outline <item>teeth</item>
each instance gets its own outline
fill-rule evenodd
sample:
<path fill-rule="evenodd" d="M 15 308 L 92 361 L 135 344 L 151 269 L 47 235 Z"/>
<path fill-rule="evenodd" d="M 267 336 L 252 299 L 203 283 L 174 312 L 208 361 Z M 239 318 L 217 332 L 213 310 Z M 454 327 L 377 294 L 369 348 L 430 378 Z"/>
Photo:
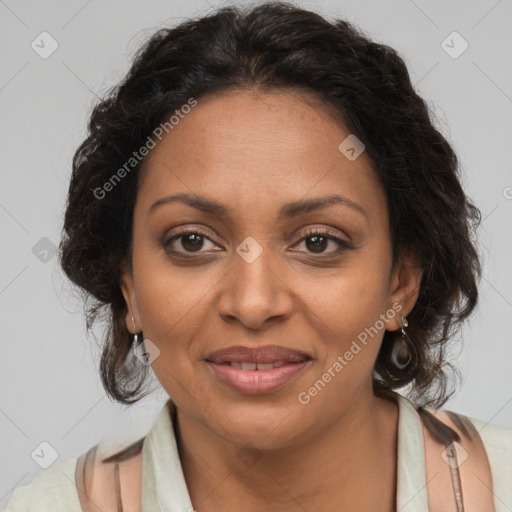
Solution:
<path fill-rule="evenodd" d="M 276 361 L 268 363 L 241 362 L 230 362 L 229 364 L 234 367 L 245 371 L 249 370 L 250 371 L 258 370 L 262 371 L 269 370 L 280 367 L 288 363 L 287 361 L 281 360 L 276 360 Z"/>
<path fill-rule="evenodd" d="M 273 363 L 257 363 L 257 369 L 260 370 L 271 370 L 273 367 Z"/>

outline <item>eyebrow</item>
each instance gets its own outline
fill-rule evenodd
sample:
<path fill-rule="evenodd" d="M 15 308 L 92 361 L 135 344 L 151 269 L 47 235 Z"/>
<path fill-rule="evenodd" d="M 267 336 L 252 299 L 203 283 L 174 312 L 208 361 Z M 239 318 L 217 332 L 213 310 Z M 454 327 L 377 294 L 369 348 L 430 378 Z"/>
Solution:
<path fill-rule="evenodd" d="M 368 213 L 362 206 L 345 197 L 336 194 L 327 196 L 305 200 L 300 200 L 284 204 L 278 211 L 278 218 L 290 218 L 328 207 L 332 205 L 337 204 L 348 206 L 362 214 L 368 218 Z M 151 205 L 148 211 L 148 215 L 155 211 L 158 207 L 175 202 L 181 202 L 205 213 L 224 218 L 229 215 L 230 210 L 218 202 L 196 194 L 184 193 L 171 195 L 159 199 Z"/>

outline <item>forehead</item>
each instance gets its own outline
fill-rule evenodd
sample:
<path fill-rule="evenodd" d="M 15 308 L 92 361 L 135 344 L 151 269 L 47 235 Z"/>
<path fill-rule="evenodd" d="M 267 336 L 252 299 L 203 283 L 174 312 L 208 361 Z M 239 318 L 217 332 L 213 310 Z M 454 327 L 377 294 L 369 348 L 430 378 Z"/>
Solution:
<path fill-rule="evenodd" d="M 312 95 L 289 91 L 263 92 L 252 90 L 231 90 L 197 99 L 198 104 L 173 127 L 147 156 L 139 189 L 140 201 L 146 204 L 168 193 L 185 192 L 218 197 L 231 204 L 251 203 L 261 207 L 280 200 L 284 202 L 329 193 L 337 193 L 374 206 L 378 210 L 382 210 L 384 196 L 372 167 L 372 161 L 364 152 L 354 160 L 349 160 L 338 146 L 352 134 L 330 108 Z"/>

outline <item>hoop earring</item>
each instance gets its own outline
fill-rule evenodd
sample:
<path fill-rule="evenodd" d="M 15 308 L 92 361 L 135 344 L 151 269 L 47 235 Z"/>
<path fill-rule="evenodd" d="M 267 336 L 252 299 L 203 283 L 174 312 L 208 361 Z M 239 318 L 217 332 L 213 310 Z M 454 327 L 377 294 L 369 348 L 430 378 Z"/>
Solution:
<path fill-rule="evenodd" d="M 401 316 L 401 337 L 395 343 L 393 348 L 392 357 L 394 363 L 399 369 L 403 369 L 407 367 L 410 363 L 413 358 L 411 353 L 410 348 L 412 348 L 408 342 L 408 336 L 405 329 L 408 327 L 408 322 L 406 317 Z"/>

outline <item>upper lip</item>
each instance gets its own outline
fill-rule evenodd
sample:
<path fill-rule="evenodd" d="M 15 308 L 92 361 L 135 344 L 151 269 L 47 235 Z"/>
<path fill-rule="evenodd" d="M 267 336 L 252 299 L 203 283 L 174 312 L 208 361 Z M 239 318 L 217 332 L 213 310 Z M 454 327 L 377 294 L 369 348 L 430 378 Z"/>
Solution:
<path fill-rule="evenodd" d="M 301 362 L 312 358 L 304 352 L 282 346 L 274 345 L 267 345 L 254 348 L 238 345 L 218 350 L 207 356 L 206 360 L 217 364 L 229 362 L 244 362 L 267 363 L 271 363 L 275 361 Z"/>

